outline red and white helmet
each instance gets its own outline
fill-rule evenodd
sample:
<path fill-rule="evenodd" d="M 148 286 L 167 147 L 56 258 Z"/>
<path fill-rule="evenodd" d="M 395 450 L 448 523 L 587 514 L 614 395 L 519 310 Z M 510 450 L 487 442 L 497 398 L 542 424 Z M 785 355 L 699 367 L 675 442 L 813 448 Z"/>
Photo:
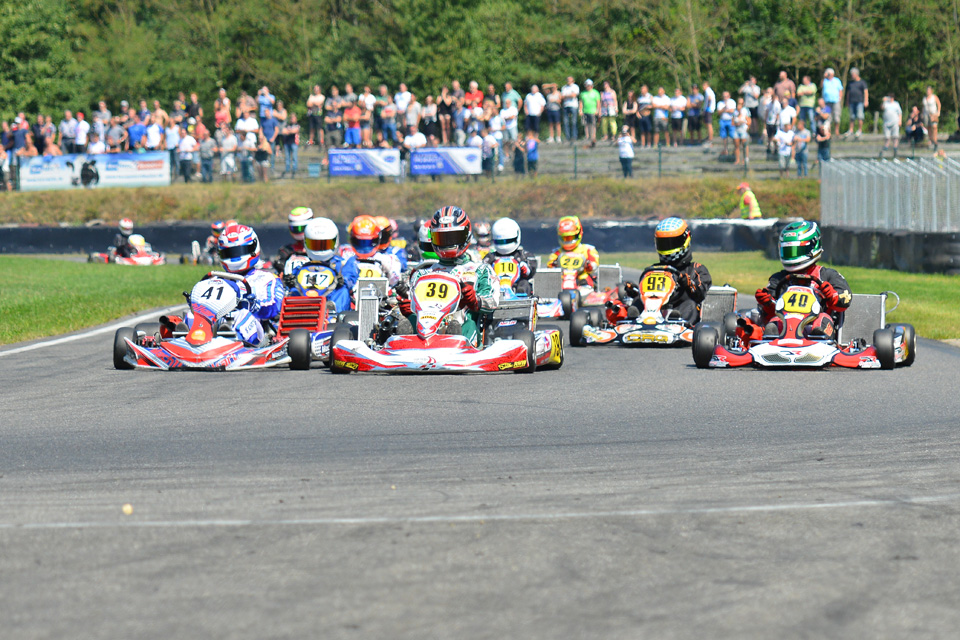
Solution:
<path fill-rule="evenodd" d="M 134 226 L 132 219 L 128 218 L 124 218 L 119 221 L 119 228 L 121 235 L 126 236 L 130 236 L 133 230 Z"/>
<path fill-rule="evenodd" d="M 257 234 L 250 227 L 243 225 L 233 225 L 224 230 L 218 238 L 218 252 L 221 264 L 226 271 L 239 274 L 245 273 L 255 266 L 260 256 L 260 248 Z"/>
<path fill-rule="evenodd" d="M 438 256 L 442 259 L 452 260 L 463 256 L 468 249 L 471 231 L 471 223 L 468 216 L 460 207 L 452 206 L 446 206 L 436 211 L 433 216 L 430 227 L 431 241 Z"/>

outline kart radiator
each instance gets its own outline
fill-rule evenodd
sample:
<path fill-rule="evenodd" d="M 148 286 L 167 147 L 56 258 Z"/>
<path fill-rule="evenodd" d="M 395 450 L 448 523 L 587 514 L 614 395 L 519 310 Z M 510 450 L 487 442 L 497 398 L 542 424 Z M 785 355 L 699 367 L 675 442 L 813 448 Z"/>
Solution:
<path fill-rule="evenodd" d="M 492 321 L 494 328 L 502 321 L 516 320 L 525 323 L 526 327 L 531 330 L 535 330 L 537 317 L 536 308 L 536 299 L 531 299 L 505 300 L 500 301 L 498 308 L 492 313 Z"/>
<path fill-rule="evenodd" d="M 378 278 L 358 278 L 357 290 L 361 291 L 372 286 L 376 289 L 381 298 L 387 298 L 388 282 L 387 278 L 380 277 Z"/>
<path fill-rule="evenodd" d="M 728 313 L 736 311 L 737 295 L 737 290 L 733 287 L 725 286 L 713 286 L 708 290 L 705 298 L 701 306 L 701 322 L 719 323 L 722 322 L 724 315 Z"/>
<path fill-rule="evenodd" d="M 622 281 L 622 270 L 619 263 L 612 265 L 600 265 L 598 271 L 596 287 L 597 291 L 602 291 L 606 288 L 615 289 Z"/>
<path fill-rule="evenodd" d="M 378 318 L 380 299 L 380 295 L 375 286 L 368 286 L 358 290 L 358 311 L 359 315 L 358 330 L 358 339 L 365 341 L 372 335 L 374 329 L 378 322 Z"/>
<path fill-rule="evenodd" d="M 290 296 L 285 298 L 282 303 L 277 333 L 284 336 L 289 335 L 290 331 L 296 328 L 302 328 L 314 332 L 319 331 L 323 325 L 326 317 L 326 298 Z"/>
<path fill-rule="evenodd" d="M 533 287 L 533 295 L 540 297 L 551 298 L 556 298 L 561 290 L 562 286 L 562 281 L 561 270 L 558 268 L 545 268 L 537 271 L 534 278 L 531 282 Z"/>
<path fill-rule="evenodd" d="M 853 294 L 851 303 L 848 309 L 844 314 L 843 324 L 838 333 L 838 343 L 847 344 L 856 339 L 863 339 L 868 344 L 872 344 L 874 331 L 885 326 L 886 293 L 879 294 Z"/>

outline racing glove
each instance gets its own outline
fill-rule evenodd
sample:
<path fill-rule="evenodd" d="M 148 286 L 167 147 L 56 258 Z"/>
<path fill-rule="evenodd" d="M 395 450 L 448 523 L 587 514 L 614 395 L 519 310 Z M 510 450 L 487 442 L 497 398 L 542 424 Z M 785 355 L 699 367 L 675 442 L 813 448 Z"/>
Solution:
<path fill-rule="evenodd" d="M 296 285 L 296 276 L 292 274 L 284 274 L 282 278 L 283 284 L 289 289 L 293 289 Z"/>
<path fill-rule="evenodd" d="M 819 288 L 824 305 L 831 312 L 836 310 L 836 307 L 839 301 L 839 294 L 830 282 L 823 281 L 819 284 Z"/>
<path fill-rule="evenodd" d="M 640 290 L 637 284 L 632 282 L 626 281 L 624 284 L 624 290 L 627 295 L 633 298 L 639 297 Z"/>
<path fill-rule="evenodd" d="M 759 288 L 755 294 L 755 298 L 761 311 L 768 317 L 775 314 L 775 304 L 772 295 L 764 288 Z"/>
<path fill-rule="evenodd" d="M 412 308 L 410 299 L 406 298 L 398 298 L 398 307 L 400 311 L 404 316 L 408 316 L 412 315 Z"/>
<path fill-rule="evenodd" d="M 252 314 L 256 314 L 260 307 L 259 301 L 258 301 L 255 293 L 247 293 L 243 295 L 238 307 L 248 309 Z"/>
<path fill-rule="evenodd" d="M 679 275 L 679 279 L 681 283 L 687 290 L 691 294 L 696 292 L 697 290 L 689 273 L 681 272 Z"/>
<path fill-rule="evenodd" d="M 343 276 L 338 274 L 336 277 L 336 287 L 334 288 L 338 289 L 342 288 L 345 286 L 345 282 Z"/>
<path fill-rule="evenodd" d="M 461 306 L 475 312 L 480 310 L 480 301 L 472 284 L 468 283 L 463 283 L 461 290 Z"/>

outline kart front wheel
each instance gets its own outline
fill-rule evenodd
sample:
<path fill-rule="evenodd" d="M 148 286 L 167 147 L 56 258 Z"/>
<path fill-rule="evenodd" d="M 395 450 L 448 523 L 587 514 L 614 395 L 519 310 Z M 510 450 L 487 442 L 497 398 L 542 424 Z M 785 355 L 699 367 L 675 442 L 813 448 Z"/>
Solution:
<path fill-rule="evenodd" d="M 536 340 L 533 332 L 526 329 L 522 329 L 513 334 L 512 339 L 521 341 L 525 343 L 527 354 L 527 366 L 523 368 L 514 370 L 520 373 L 533 373 L 536 369 Z"/>
<path fill-rule="evenodd" d="M 890 370 L 895 368 L 895 345 L 894 347 L 895 335 L 894 330 L 890 328 L 885 328 L 876 330 L 873 335 L 873 344 L 882 369 Z"/>
<path fill-rule="evenodd" d="M 560 302 L 564 318 L 571 318 L 573 313 L 577 308 L 574 292 L 569 290 L 564 290 L 559 293 L 558 298 Z"/>
<path fill-rule="evenodd" d="M 693 350 L 693 356 L 696 367 L 702 369 L 709 368 L 709 364 L 712 358 L 719 339 L 719 335 L 716 328 L 708 324 L 699 324 L 694 330 L 692 346 Z"/>
<path fill-rule="evenodd" d="M 914 363 L 916 356 L 916 333 L 914 327 L 909 324 L 894 324 L 889 327 L 895 331 L 899 328 L 902 332 L 903 348 L 906 354 L 903 360 L 900 364 L 903 366 L 910 366 Z"/>
<path fill-rule="evenodd" d="M 311 335 L 308 330 L 299 328 L 290 331 L 287 346 L 287 352 L 291 359 L 290 366 L 290 370 L 307 370 L 310 368 L 311 356 Z"/>
<path fill-rule="evenodd" d="M 736 338 L 738 325 L 739 315 L 733 311 L 724 315 L 722 326 L 722 333 L 720 336 L 720 343 L 728 347 L 729 347 L 732 339 Z"/>
<path fill-rule="evenodd" d="M 590 320 L 589 313 L 584 309 L 578 309 L 573 315 L 570 320 L 570 333 L 569 340 L 571 346 L 584 346 L 583 337 L 583 333 L 584 327 L 590 324 Z"/>
<path fill-rule="evenodd" d="M 331 336 L 330 341 L 329 354 L 327 364 L 332 373 L 350 373 L 349 369 L 337 367 L 334 364 L 333 352 L 335 347 L 339 342 L 349 340 L 356 340 L 357 327 L 353 325 L 349 325 L 341 322 L 338 322 Z"/>
<path fill-rule="evenodd" d="M 129 327 L 122 327 L 116 331 L 114 340 L 113 351 L 113 363 L 115 368 L 119 370 L 129 370 L 135 367 L 125 360 L 128 350 L 125 339 L 129 339 L 132 343 L 136 338 L 136 334 L 134 329 Z"/>

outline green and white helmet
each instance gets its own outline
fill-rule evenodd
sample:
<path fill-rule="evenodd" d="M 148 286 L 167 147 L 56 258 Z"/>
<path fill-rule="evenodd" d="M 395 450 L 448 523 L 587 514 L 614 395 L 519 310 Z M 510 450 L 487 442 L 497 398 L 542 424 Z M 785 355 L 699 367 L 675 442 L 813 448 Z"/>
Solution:
<path fill-rule="evenodd" d="M 821 235 L 817 222 L 801 220 L 796 222 L 789 223 L 781 232 L 779 239 L 779 249 L 781 262 L 786 270 L 790 272 L 800 271 L 816 263 L 822 255 Z"/>

